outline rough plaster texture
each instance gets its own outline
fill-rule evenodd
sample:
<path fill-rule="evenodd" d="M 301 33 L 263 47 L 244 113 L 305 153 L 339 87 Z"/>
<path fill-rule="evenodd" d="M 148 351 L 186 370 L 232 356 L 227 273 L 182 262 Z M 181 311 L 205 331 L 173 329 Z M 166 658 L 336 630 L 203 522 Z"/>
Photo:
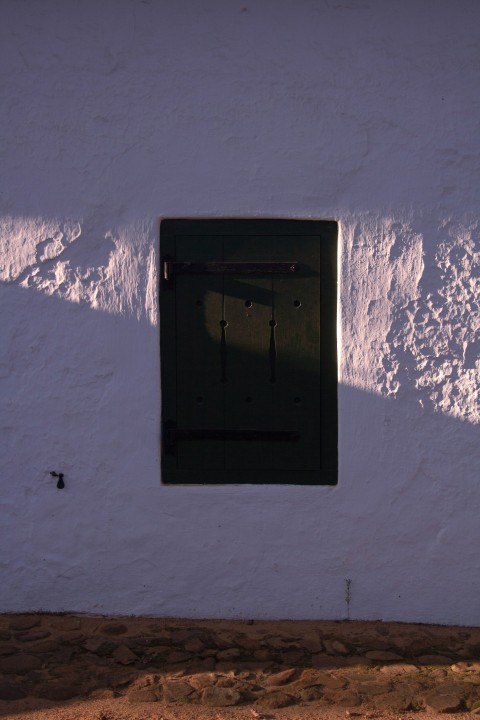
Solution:
<path fill-rule="evenodd" d="M 339 618 L 347 616 L 345 579 L 351 580 L 350 618 L 473 624 L 480 623 L 479 495 L 480 491 L 479 380 L 480 6 L 476 0 L 277 0 L 104 0 L 2 0 L 0 5 L 1 307 L 1 449 L 2 516 L 0 611 L 59 610 L 190 617 Z M 283 486 L 167 487 L 160 484 L 159 309 L 157 287 L 161 217 L 230 217 L 335 218 L 339 223 L 339 484 L 336 488 Z M 49 471 L 65 472 L 66 489 L 58 491 Z"/>

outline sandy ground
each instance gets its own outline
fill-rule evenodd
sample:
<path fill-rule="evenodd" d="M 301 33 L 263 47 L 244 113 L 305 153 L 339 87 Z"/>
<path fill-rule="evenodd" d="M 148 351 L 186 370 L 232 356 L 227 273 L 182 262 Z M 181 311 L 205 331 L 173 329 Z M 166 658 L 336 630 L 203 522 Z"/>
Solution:
<path fill-rule="evenodd" d="M 248 707 L 217 709 L 205 708 L 198 706 L 186 705 L 174 707 L 166 703 L 146 703 L 141 706 L 133 706 L 122 698 L 107 700 L 93 700 L 71 703 L 58 707 L 50 707 L 46 709 L 26 710 L 16 713 L 8 713 L 2 717 L 12 720 L 351 720 L 439 720 L 439 714 L 430 712 L 396 713 L 354 710 L 332 707 L 315 707 L 299 706 L 267 712 Z M 442 720 L 472 720 L 476 716 L 469 713 L 444 714 L 441 715 Z"/>

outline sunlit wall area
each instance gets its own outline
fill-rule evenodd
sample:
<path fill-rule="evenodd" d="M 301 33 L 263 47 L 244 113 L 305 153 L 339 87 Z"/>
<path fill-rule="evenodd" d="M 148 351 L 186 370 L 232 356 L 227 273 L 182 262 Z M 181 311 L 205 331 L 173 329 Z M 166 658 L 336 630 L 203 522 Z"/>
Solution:
<path fill-rule="evenodd" d="M 342 618 L 478 624 L 480 588 L 479 524 L 480 466 L 480 251 L 478 214 L 480 179 L 480 5 L 474 0 L 424 2 L 388 0 L 103 0 L 3 0 L 0 6 L 0 314 L 1 473 L 0 611 L 48 610 L 189 617 Z M 339 228 L 338 283 L 339 476 L 336 487 L 289 485 L 167 486 L 161 482 L 160 297 L 160 221 L 165 218 L 268 218 L 336 220 Z M 58 473 L 63 473 L 65 488 L 57 489 Z"/>

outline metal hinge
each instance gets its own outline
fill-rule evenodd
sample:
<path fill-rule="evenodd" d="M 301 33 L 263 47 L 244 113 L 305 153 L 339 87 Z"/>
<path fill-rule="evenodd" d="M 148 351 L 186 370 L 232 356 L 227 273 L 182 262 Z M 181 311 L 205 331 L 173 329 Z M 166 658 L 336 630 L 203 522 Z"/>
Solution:
<path fill-rule="evenodd" d="M 199 275 L 216 275 L 220 274 L 235 275 L 263 276 L 280 275 L 291 275 L 298 271 L 298 262 L 294 261 L 290 262 L 180 262 L 167 259 L 162 260 L 162 276 L 165 281 L 171 280 L 173 276 L 180 274 Z"/>
<path fill-rule="evenodd" d="M 234 441 L 257 442 L 297 442 L 300 438 L 299 432 L 288 430 L 262 430 L 240 429 L 178 429 L 173 421 L 166 421 L 164 424 L 164 454 L 171 455 L 176 453 L 176 445 L 178 441 Z"/>

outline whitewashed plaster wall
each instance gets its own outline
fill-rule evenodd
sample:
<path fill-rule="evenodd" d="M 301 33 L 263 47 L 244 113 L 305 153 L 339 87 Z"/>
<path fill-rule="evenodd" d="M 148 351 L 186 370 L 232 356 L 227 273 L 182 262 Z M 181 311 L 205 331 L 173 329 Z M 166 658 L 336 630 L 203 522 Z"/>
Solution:
<path fill-rule="evenodd" d="M 475 0 L 2 0 L 0 4 L 1 310 L 1 476 L 0 611 L 48 610 L 191 617 L 340 618 L 347 616 L 346 579 L 351 580 L 350 618 L 480 624 L 480 505 L 479 380 L 480 4 Z M 248 217 L 333 218 L 339 221 L 339 483 L 337 487 L 255 486 L 166 487 L 160 481 L 159 301 L 157 292 L 160 219 L 166 217 Z M 65 473 L 65 490 L 58 491 L 51 470 Z"/>

